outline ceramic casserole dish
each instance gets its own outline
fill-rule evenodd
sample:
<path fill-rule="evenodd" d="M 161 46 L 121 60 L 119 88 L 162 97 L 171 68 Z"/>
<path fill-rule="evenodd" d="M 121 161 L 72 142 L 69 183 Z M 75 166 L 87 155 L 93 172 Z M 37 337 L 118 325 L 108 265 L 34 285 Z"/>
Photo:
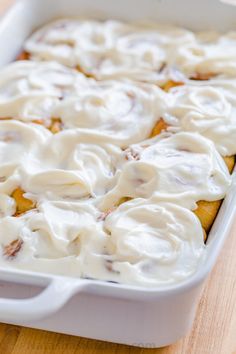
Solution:
<path fill-rule="evenodd" d="M 211 271 L 230 229 L 236 210 L 236 181 L 234 172 L 232 185 L 221 207 L 207 240 L 207 256 L 195 274 L 181 283 L 156 290 L 99 281 L 58 276 L 19 271 L 0 270 L 0 321 L 3 322 L 113 342 L 152 348 L 166 346 L 176 341 L 187 333 L 191 328 L 205 280 Z M 3 17 L 0 24 L 0 49 L 1 53 L 0 62 L 1 67 L 14 60 L 26 38 L 37 28 L 48 22 L 61 17 L 69 17 L 76 14 L 83 17 L 108 18 L 127 20 L 134 20 L 147 18 L 164 23 L 171 23 L 194 30 L 208 29 L 227 30 L 233 29 L 236 15 L 236 7 L 214 0 L 203 1 L 177 0 L 122 0 L 118 1 L 100 0 L 95 1 L 69 0 L 18 0 Z"/>

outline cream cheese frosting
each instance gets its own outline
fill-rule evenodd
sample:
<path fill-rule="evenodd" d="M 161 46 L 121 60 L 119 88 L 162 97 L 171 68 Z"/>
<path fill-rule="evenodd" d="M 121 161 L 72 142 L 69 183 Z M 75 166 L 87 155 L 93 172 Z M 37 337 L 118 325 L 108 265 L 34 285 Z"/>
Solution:
<path fill-rule="evenodd" d="M 84 254 L 90 259 L 96 258 L 96 253 L 101 254 L 104 250 L 104 241 L 105 235 L 100 224 L 96 222 L 96 216 L 98 213 L 93 206 L 88 204 L 54 202 L 44 201 L 39 204 L 37 212 L 32 211 L 20 217 L 16 218 L 9 216 L 0 220 L 1 238 L 1 251 L 2 255 L 0 263 L 8 267 L 17 266 L 18 269 L 30 269 L 34 271 L 60 274 L 64 275 L 81 276 L 84 272 L 83 268 Z M 12 257 L 10 252 L 7 253 L 5 247 L 15 240 L 21 240 L 21 248 L 16 258 Z M 95 261 L 93 265 L 97 265 Z"/>
<path fill-rule="evenodd" d="M 71 130 L 67 130 L 59 134 L 53 135 L 51 137 L 40 151 L 34 160 L 28 160 L 19 168 L 19 173 L 23 182 L 22 185 L 24 189 L 34 194 L 44 195 L 49 199 L 62 199 L 75 200 L 81 198 L 94 198 L 107 193 L 116 183 L 117 174 L 124 162 L 124 158 L 122 150 L 117 146 L 110 144 L 102 143 L 100 139 L 88 134 L 78 134 Z"/>
<path fill-rule="evenodd" d="M 132 145 L 125 152 L 127 162 L 123 168 L 116 185 L 104 198 L 100 206 L 106 210 L 112 208 L 120 199 L 125 197 L 134 198 L 150 198 L 159 200 L 172 201 L 192 209 L 196 208 L 195 202 L 202 200 L 211 201 L 223 198 L 231 182 L 231 178 L 227 168 L 222 158 L 215 149 L 213 144 L 207 139 L 197 134 L 180 132 L 175 134 L 164 133 L 152 139 L 144 141 L 140 144 Z"/>
<path fill-rule="evenodd" d="M 38 152 L 44 145 L 50 135 L 48 131 L 36 125 L 27 125 L 14 120 L 7 121 L 0 121 L 0 147 L 1 145 L 0 154 L 0 192 L 4 192 L 8 193 L 19 181 L 19 177 L 18 170 L 28 161 L 33 162 Z"/>
<path fill-rule="evenodd" d="M 223 80 L 219 88 L 219 83 L 212 81 L 203 83 L 199 85 L 189 85 L 179 86 L 172 89 L 169 95 L 169 107 L 163 117 L 172 127 L 168 130 L 177 131 L 182 131 L 197 132 L 206 137 L 214 142 L 220 154 L 224 156 L 236 154 L 236 147 L 235 143 L 236 137 L 236 122 L 235 118 L 236 102 L 234 97 L 235 91 L 235 87 L 228 82 L 228 86 Z"/>
<path fill-rule="evenodd" d="M 104 135 L 104 139 L 124 147 L 132 143 L 142 141 L 150 135 L 155 123 L 159 120 L 166 110 L 167 103 L 166 98 L 166 94 L 159 88 L 151 85 L 137 84 L 130 82 L 111 82 L 107 81 L 102 83 L 91 85 L 90 88 L 79 92 L 75 95 L 68 96 L 54 108 L 53 115 L 61 118 L 65 128 L 77 128 L 83 131 L 92 131 L 96 134 Z"/>
<path fill-rule="evenodd" d="M 159 286 L 178 282 L 191 275 L 199 265 L 199 260 L 203 261 L 204 247 L 202 240 L 202 232 L 201 225 L 193 213 L 186 209 L 176 205 L 168 203 L 151 203 L 150 201 L 139 199 L 135 199 L 121 205 L 113 212 L 107 216 L 104 224 L 105 228 L 110 234 L 108 245 L 108 249 L 110 256 L 110 266 L 114 279 L 119 281 L 120 275 L 122 275 L 122 282 L 126 283 L 143 284 L 147 286 L 154 286 L 158 282 Z"/>
<path fill-rule="evenodd" d="M 116 21 L 62 19 L 37 30 L 26 42 L 24 48 L 30 55 L 30 61 L 15 62 L 1 70 L 0 85 L 0 267 L 35 271 L 157 288 L 181 282 L 194 274 L 207 255 L 203 228 L 197 216 L 193 213 L 198 201 L 218 201 L 225 197 L 232 180 L 222 156 L 235 155 L 236 124 L 235 119 L 235 34 L 196 33 L 180 28 L 150 23 L 128 24 Z M 154 137 L 156 124 L 164 122 L 162 131 Z M 54 121 L 56 128 L 50 127 Z"/>
<path fill-rule="evenodd" d="M 174 54 L 172 60 L 177 67 L 188 76 L 190 76 L 195 73 L 210 73 L 214 75 L 219 75 L 223 74 L 231 76 L 236 74 L 236 66 L 235 62 L 236 56 L 236 32 L 231 31 L 225 34 L 222 34 L 212 31 L 200 32 L 195 35 L 190 42 L 179 48 Z"/>
<path fill-rule="evenodd" d="M 53 135 L 47 129 L 35 124 L 29 125 L 13 120 L 0 122 L 1 167 L 0 170 L 0 193 L 10 194 L 19 186 L 29 193 L 38 198 L 44 197 L 55 200 L 74 200 L 82 198 L 93 198 L 103 195 L 115 185 L 118 172 L 125 161 L 125 157 L 122 150 L 115 145 L 102 142 L 99 136 L 97 137 L 84 134 L 79 134 L 74 131 L 70 130 L 65 131 L 60 134 Z M 3 213 L 4 208 L 0 210 Z"/>
<path fill-rule="evenodd" d="M 122 76 L 131 78 L 137 80 L 152 82 L 159 80 L 159 72 L 172 54 L 173 49 L 183 45 L 194 41 L 194 35 L 189 31 L 172 26 L 167 26 L 148 23 L 132 24 L 128 24 L 116 21 L 96 21 L 63 19 L 52 23 L 36 31 L 25 43 L 25 50 L 31 54 L 34 60 L 55 60 L 70 67 L 77 67 L 86 73 L 100 79 L 117 78 Z"/>
<path fill-rule="evenodd" d="M 45 126 L 50 125 L 50 119 L 55 118 L 61 120 L 63 129 L 76 129 L 86 132 L 94 132 L 103 136 L 105 140 L 120 146 L 125 146 L 143 140 L 149 136 L 155 124 L 166 111 L 167 95 L 160 89 L 154 85 L 136 84 L 126 81 L 110 81 L 98 83 L 73 70 L 67 68 L 55 62 L 44 62 L 40 63 L 28 61 L 22 61 L 11 64 L 2 70 L 2 75 L 0 79 L 0 118 L 14 118 L 26 122 L 40 122 Z"/>
<path fill-rule="evenodd" d="M 55 60 L 73 68 L 77 66 L 86 73 L 93 75 L 98 79 L 116 78 L 121 76 L 143 81 L 154 82 L 159 80 L 158 73 L 163 65 L 175 66 L 189 78 L 196 73 L 217 75 L 221 74 L 236 75 L 236 51 L 235 47 L 236 35 L 233 31 L 226 34 L 222 34 L 212 31 L 195 33 L 178 27 L 149 23 L 135 23 L 129 24 L 116 21 L 97 21 L 62 19 L 45 26 L 34 33 L 25 43 L 25 49 L 37 60 Z"/>
<path fill-rule="evenodd" d="M 46 62 L 38 63 L 31 61 L 21 61 L 10 64 L 1 70 L 0 85 L 0 118 L 14 118 L 26 121 L 41 119 L 46 119 L 52 117 L 52 111 L 55 106 L 63 97 L 72 92 L 81 89 L 87 85 L 89 80 L 76 71 L 67 68 L 55 62 Z"/>
<path fill-rule="evenodd" d="M 42 202 L 38 207 L 38 212 L 30 212 L 18 218 L 8 217 L 0 219 L 0 234 L 1 250 L 0 265 L 8 268 L 15 267 L 22 269 L 66 275 L 86 277 L 151 287 L 176 283 L 191 275 L 196 269 L 204 253 L 203 235 L 200 222 L 195 215 L 185 208 L 168 203 L 152 203 L 140 199 L 136 199 L 119 207 L 103 221 L 97 222 L 100 213 L 92 204 L 84 203 Z M 18 239 L 20 249 L 16 257 L 11 257 L 9 245 Z"/>

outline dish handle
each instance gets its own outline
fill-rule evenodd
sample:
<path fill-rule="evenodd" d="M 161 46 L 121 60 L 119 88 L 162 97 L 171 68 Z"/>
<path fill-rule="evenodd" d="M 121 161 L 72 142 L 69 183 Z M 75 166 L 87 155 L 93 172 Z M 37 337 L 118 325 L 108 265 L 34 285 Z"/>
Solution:
<path fill-rule="evenodd" d="M 56 312 L 62 308 L 74 294 L 85 287 L 86 282 L 82 281 L 78 281 L 72 278 L 71 279 L 63 278 L 54 278 L 41 293 L 31 298 L 23 299 L 14 299 L 0 298 L 0 320 L 3 321 L 15 322 L 22 321 L 27 321 L 38 320 L 48 316 Z"/>

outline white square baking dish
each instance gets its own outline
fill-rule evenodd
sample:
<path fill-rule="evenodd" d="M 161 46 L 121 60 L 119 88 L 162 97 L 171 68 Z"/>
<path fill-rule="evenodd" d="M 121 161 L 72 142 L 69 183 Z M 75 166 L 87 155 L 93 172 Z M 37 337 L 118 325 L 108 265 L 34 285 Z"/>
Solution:
<path fill-rule="evenodd" d="M 176 341 L 190 330 L 194 319 L 196 309 L 204 282 L 215 263 L 228 233 L 236 210 L 236 178 L 234 172 L 233 183 L 224 201 L 207 241 L 207 256 L 204 262 L 193 276 L 180 284 L 159 290 L 138 288 L 133 286 L 121 285 L 105 282 L 46 275 L 24 272 L 0 270 L 0 321 L 15 324 L 114 342 L 151 348 L 166 346 Z M 33 30 L 43 24 L 58 17 L 77 16 L 120 19 L 129 20 L 150 18 L 157 21 L 175 24 L 195 30 L 208 29 L 228 30 L 234 28 L 236 15 L 236 8 L 216 0 L 200 1 L 180 0 L 121 0 L 117 1 L 107 0 L 38 0 L 19 0 L 7 13 L 3 18 L 0 24 L 0 67 L 12 61 L 20 50 L 24 41 Z"/>

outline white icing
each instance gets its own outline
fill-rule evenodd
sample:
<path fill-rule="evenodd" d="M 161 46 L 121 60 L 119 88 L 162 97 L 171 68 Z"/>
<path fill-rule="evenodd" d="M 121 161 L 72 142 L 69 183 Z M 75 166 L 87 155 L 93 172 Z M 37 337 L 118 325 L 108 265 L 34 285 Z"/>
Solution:
<path fill-rule="evenodd" d="M 140 144 L 131 146 L 125 153 L 128 160 L 121 173 L 117 183 L 113 189 L 104 198 L 100 206 L 106 210 L 117 204 L 121 198 L 125 197 L 136 198 L 140 197 L 145 198 L 150 198 L 159 200 L 174 201 L 189 208 L 195 209 L 195 202 L 202 200 L 212 201 L 223 198 L 231 182 L 231 178 L 222 157 L 218 154 L 213 145 L 209 140 L 202 137 L 197 134 L 189 133 L 178 133 L 171 135 L 167 133 L 163 133 L 155 138 L 145 141 Z"/>
<path fill-rule="evenodd" d="M 105 223 L 105 227 L 110 233 L 109 244 L 110 258 L 112 262 L 112 268 L 115 279 L 119 280 L 120 275 L 122 275 L 122 282 L 129 283 L 143 284 L 149 286 L 157 284 L 162 285 L 178 282 L 191 275 L 196 269 L 203 254 L 204 248 L 202 240 L 202 232 L 200 223 L 193 213 L 186 209 L 173 204 L 165 203 L 157 203 L 153 204 L 148 201 L 144 201 L 140 199 L 137 199 L 123 204 L 106 218 Z"/>
<path fill-rule="evenodd" d="M 200 32 L 193 37 L 192 41 L 183 46 L 179 46 L 173 54 L 172 61 L 179 69 L 189 76 L 197 72 L 200 73 L 212 73 L 217 75 L 219 74 L 236 75 L 236 66 L 235 62 L 236 58 L 236 33 L 232 32 L 222 35 L 215 32 Z"/>
<path fill-rule="evenodd" d="M 18 170 L 28 161 L 33 162 L 38 152 L 44 145 L 50 135 L 48 131 L 39 126 L 35 125 L 30 126 L 14 120 L 10 121 L 0 121 L 0 192 L 9 193 L 13 187 L 19 182 Z"/>
<path fill-rule="evenodd" d="M 115 21 L 105 21 L 105 22 L 63 19 L 48 25 L 36 32 L 26 41 L 25 50 L 29 52 L 34 60 L 55 60 L 71 67 L 79 67 L 84 72 L 94 76 L 99 79 L 117 78 L 121 76 L 143 81 L 155 82 L 160 80 L 159 72 L 163 65 L 166 63 L 174 48 L 181 46 L 194 40 L 194 35 L 189 31 L 174 27 L 162 26 L 154 24 L 127 24 Z"/>
<path fill-rule="evenodd" d="M 102 22 L 64 19 L 48 25 L 36 32 L 26 41 L 25 48 L 36 60 L 55 60 L 72 67 L 80 66 L 85 72 L 95 75 L 99 79 L 121 76 L 147 81 L 153 81 L 158 80 L 158 72 L 163 64 L 173 65 L 189 76 L 196 73 L 206 73 L 236 75 L 236 60 L 236 35 L 234 31 L 223 35 L 213 32 L 202 32 L 195 34 L 191 32 L 177 27 L 160 25 L 147 23 L 129 24 L 113 21 Z"/>
<path fill-rule="evenodd" d="M 236 125 L 235 120 L 235 33 L 220 35 L 212 32 L 196 34 L 180 28 L 150 24 L 126 24 L 115 21 L 60 20 L 39 30 L 27 40 L 25 47 L 33 60 L 13 63 L 1 70 L 0 85 L 0 266 L 138 285 L 160 287 L 181 282 L 196 272 L 205 255 L 202 225 L 196 215 L 191 211 L 199 200 L 212 201 L 224 198 L 231 182 L 231 177 L 221 156 L 235 154 Z M 13 191 L 21 187 L 25 198 L 35 201 L 32 209 L 16 217 L 17 207 Z M 167 131 L 150 139 L 151 132 L 161 117 L 168 125 Z M 166 93 L 156 85 L 164 85 L 169 79 L 186 85 L 173 88 Z M 188 80 L 195 73 L 221 75 L 204 81 Z M 61 124 L 58 130 L 49 127 L 54 118 Z M 78 71 L 91 75 L 100 81 L 86 77 Z"/>
<path fill-rule="evenodd" d="M 84 197 L 95 197 L 106 194 L 106 192 L 114 186 L 116 179 L 116 174 L 123 163 L 124 157 L 120 148 L 110 144 L 101 143 L 96 137 L 84 134 L 79 134 L 71 130 L 67 130 L 60 134 L 52 136 L 47 142 L 36 159 L 27 161 L 21 168 L 19 172 L 22 179 L 24 188 L 34 194 L 38 194 L 46 196 L 50 199 L 71 199 L 75 200 Z"/>
<path fill-rule="evenodd" d="M 175 205 L 167 203 L 153 204 L 147 201 L 136 199 L 131 202 L 124 204 L 106 218 L 105 223 L 97 222 L 99 213 L 92 204 L 84 203 L 42 202 L 38 207 L 38 213 L 32 212 L 18 218 L 8 217 L 0 219 L 0 240 L 1 250 L 0 265 L 8 268 L 13 267 L 40 272 L 55 273 L 63 275 L 79 276 L 146 286 L 161 286 L 178 282 L 189 276 L 195 271 L 204 252 L 203 236 L 200 222 L 195 215 L 188 210 Z M 23 242 L 17 256 L 11 258 L 6 255 L 5 247 L 15 240 L 22 240 Z M 104 232 L 103 227 L 110 233 Z"/>
<path fill-rule="evenodd" d="M 76 71 L 67 68 L 55 62 L 46 62 L 38 63 L 31 61 L 19 61 L 11 64 L 1 70 L 0 83 L 0 118 L 14 118 L 26 121 L 37 119 L 46 119 L 51 117 L 53 108 L 58 104 L 60 100 L 70 93 L 78 90 L 87 85 L 88 80 L 81 74 Z"/>
<path fill-rule="evenodd" d="M 86 78 L 81 74 L 54 62 L 44 62 L 40 63 L 28 61 L 11 64 L 2 70 L 3 74 L 0 79 L 0 118 L 15 118 L 27 122 L 37 122 L 50 127 L 50 118 L 60 118 L 64 129 L 77 129 L 84 132 L 94 132 L 103 136 L 103 139 L 112 143 L 123 146 L 143 140 L 149 136 L 153 127 L 167 109 L 166 94 L 160 89 L 154 85 L 136 84 L 129 82 L 108 82 L 98 83 L 91 79 Z"/>
<path fill-rule="evenodd" d="M 0 234 L 1 252 L 3 256 L 1 257 L 0 264 L 6 267 L 15 267 L 17 264 L 17 269 L 29 269 L 39 272 L 44 272 L 75 276 L 82 276 L 86 269 L 85 264 L 86 258 L 96 266 L 96 254 L 103 254 L 106 236 L 104 233 L 100 224 L 96 222 L 96 214 L 99 214 L 92 205 L 75 203 L 74 204 L 59 202 L 42 202 L 38 207 L 38 212 L 32 212 L 21 217 L 16 218 L 8 217 L 0 220 Z M 4 255 L 4 247 L 17 239 L 23 240 L 23 244 L 16 258 L 10 258 Z"/>
<path fill-rule="evenodd" d="M 162 90 L 157 87 L 139 84 L 136 85 L 130 82 L 106 82 L 92 85 L 87 89 L 80 91 L 75 95 L 71 95 L 59 103 L 53 112 L 53 116 L 60 117 L 66 128 L 70 128 L 75 127 L 83 131 L 93 131 L 94 133 L 104 135 L 104 139 L 112 142 L 118 145 L 125 146 L 143 140 L 149 136 L 155 124 L 165 112 L 166 108 L 166 95 Z"/>
<path fill-rule="evenodd" d="M 229 84 L 224 87 L 224 83 L 218 88 L 216 84 L 212 85 L 210 80 L 210 83 L 205 82 L 205 84 L 197 85 L 186 85 L 173 88 L 169 94 L 169 107 L 164 115 L 164 119 L 173 127 L 168 128 L 171 131 L 182 131 L 197 132 L 213 141 L 221 155 L 225 156 L 235 154 L 236 150 L 235 146 L 236 134 L 236 125 L 235 112 L 236 114 L 235 88 Z"/>

